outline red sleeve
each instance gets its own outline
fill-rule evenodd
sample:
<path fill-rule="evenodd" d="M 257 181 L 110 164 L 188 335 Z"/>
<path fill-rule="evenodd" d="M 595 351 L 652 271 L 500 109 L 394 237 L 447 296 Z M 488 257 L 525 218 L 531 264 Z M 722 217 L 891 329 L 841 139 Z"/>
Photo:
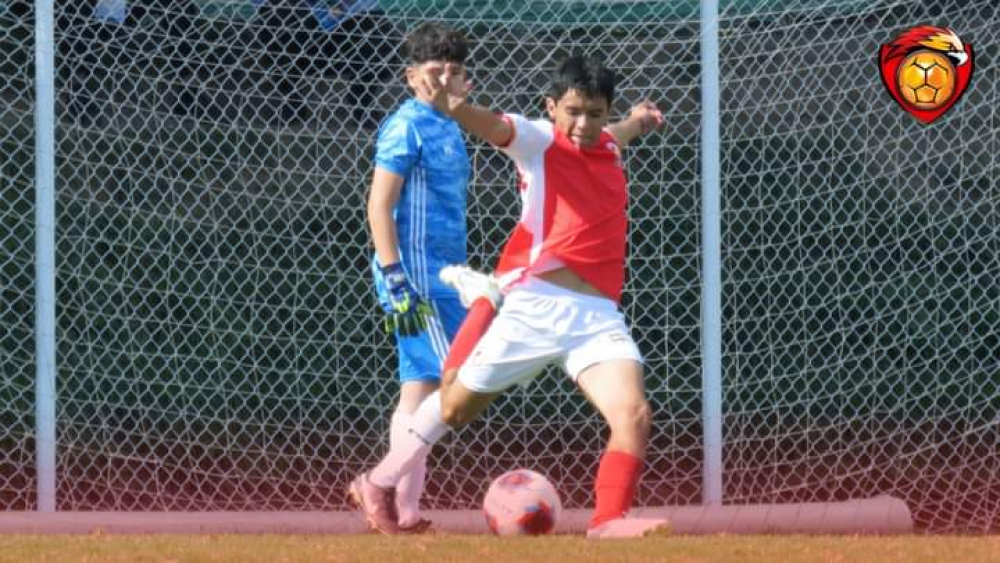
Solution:
<path fill-rule="evenodd" d="M 495 315 L 495 311 L 491 302 L 485 297 L 475 301 L 470 308 L 465 319 L 450 346 L 449 354 L 444 363 L 443 372 L 447 372 L 451 370 L 460 368 L 468 358 L 474 348 L 490 326 Z"/>

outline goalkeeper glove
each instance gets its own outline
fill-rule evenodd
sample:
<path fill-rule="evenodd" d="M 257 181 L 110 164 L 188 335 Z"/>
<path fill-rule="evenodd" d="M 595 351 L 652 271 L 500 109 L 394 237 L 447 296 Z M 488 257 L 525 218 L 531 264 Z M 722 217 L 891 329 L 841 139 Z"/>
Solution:
<path fill-rule="evenodd" d="M 400 263 L 394 263 L 380 268 L 388 294 L 389 302 L 382 305 L 386 315 L 384 327 L 387 334 L 396 332 L 401 336 L 414 336 L 426 330 L 428 325 L 428 319 L 432 314 L 430 306 L 421 298 L 419 294 L 409 281 Z"/>
<path fill-rule="evenodd" d="M 492 305 L 494 310 L 498 310 L 502 300 L 499 284 L 492 275 L 484 274 L 462 265 L 452 265 L 442 269 L 439 276 L 443 282 L 453 287 L 458 291 L 461 302 L 466 308 L 470 308 L 475 301 L 481 298 L 487 298 Z"/>

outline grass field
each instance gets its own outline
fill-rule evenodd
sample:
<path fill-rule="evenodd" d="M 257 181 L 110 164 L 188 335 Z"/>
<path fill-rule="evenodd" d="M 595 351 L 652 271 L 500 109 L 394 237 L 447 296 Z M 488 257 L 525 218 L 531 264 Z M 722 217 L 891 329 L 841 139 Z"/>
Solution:
<path fill-rule="evenodd" d="M 912 563 L 929 562 L 986 562 L 1000 560 L 1000 537 L 924 536 L 864 537 L 850 536 L 681 536 L 648 538 L 634 541 L 589 542 L 578 536 L 557 536 L 541 538 L 504 538 L 468 535 L 444 535 L 416 537 L 289 535 L 165 535 L 143 536 L 93 534 L 88 536 L 55 535 L 47 536 L 12 535 L 1 538 L 0 562 L 176 562 L 360 562 L 398 562 L 415 563 L 518 561 L 622 562 L 645 561 L 707 562 L 869 562 L 886 561 Z"/>

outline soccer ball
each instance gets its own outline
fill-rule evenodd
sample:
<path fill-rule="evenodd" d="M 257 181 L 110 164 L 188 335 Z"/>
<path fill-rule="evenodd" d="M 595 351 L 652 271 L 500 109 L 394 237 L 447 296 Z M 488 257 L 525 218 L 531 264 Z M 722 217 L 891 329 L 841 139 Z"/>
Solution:
<path fill-rule="evenodd" d="M 484 498 L 483 507 L 488 526 L 493 533 L 504 536 L 521 535 L 538 535 L 551 533 L 554 529 L 562 509 L 559 496 L 553 484 L 544 476 L 534 471 L 523 469 L 519 469 L 505 473 L 492 482 Z"/>
<path fill-rule="evenodd" d="M 956 70 L 949 58 L 943 54 L 932 50 L 919 50 L 907 56 L 900 64 L 897 75 L 899 91 L 908 104 L 919 110 L 934 110 L 946 103 L 953 95 L 957 81 Z"/>

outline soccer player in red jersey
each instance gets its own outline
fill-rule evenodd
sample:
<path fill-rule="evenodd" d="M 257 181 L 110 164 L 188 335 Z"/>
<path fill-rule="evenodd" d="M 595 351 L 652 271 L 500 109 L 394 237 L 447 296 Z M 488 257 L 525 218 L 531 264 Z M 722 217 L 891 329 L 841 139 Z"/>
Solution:
<path fill-rule="evenodd" d="M 521 217 L 502 254 L 495 275 L 506 280 L 503 303 L 495 315 L 489 300 L 476 301 L 450 349 L 440 393 L 428 396 L 413 416 L 408 439 L 392 449 L 378 466 L 351 483 L 370 521 L 385 521 L 379 530 L 392 534 L 393 524 L 384 506 L 401 474 L 449 430 L 474 420 L 491 401 L 512 385 L 529 382 L 549 364 L 559 364 L 609 424 L 612 433 L 598 469 L 595 485 L 596 505 L 587 533 L 590 538 L 637 537 L 666 526 L 665 520 L 626 518 L 642 469 L 651 416 L 644 392 L 642 358 L 618 307 L 624 278 L 628 195 L 620 148 L 662 124 L 662 113 L 648 100 L 633 107 L 627 120 L 608 125 L 615 86 L 615 74 L 595 59 L 573 56 L 558 64 L 545 99 L 549 119 L 531 120 L 516 114 L 498 114 L 467 102 L 468 86 L 457 77 L 445 82 L 425 80 L 415 87 L 467 131 L 491 143 L 514 160 L 520 179 Z"/>

